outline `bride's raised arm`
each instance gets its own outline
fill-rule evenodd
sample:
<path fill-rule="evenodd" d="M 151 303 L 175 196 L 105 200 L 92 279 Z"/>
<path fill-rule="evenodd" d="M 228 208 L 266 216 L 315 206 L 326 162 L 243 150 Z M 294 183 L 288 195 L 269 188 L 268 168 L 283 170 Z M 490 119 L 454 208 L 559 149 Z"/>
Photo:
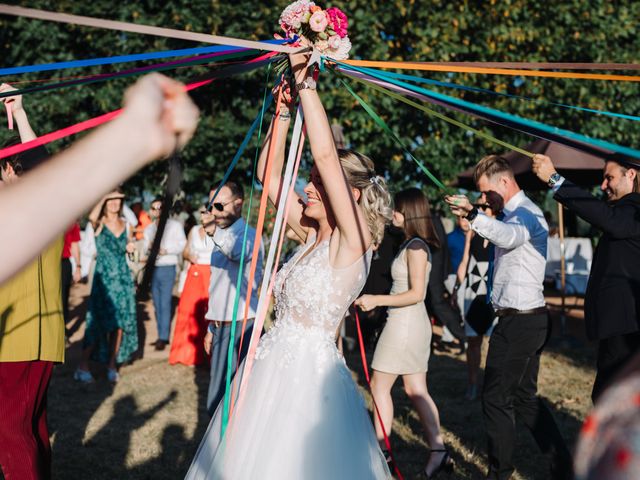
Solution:
<path fill-rule="evenodd" d="M 350 257 L 354 260 L 363 254 L 370 246 L 372 239 L 367 223 L 357 203 L 361 191 L 350 186 L 341 166 L 326 113 L 315 88 L 301 88 L 298 93 L 305 117 L 306 129 L 315 165 L 322 180 L 323 187 L 326 192 L 335 222 L 340 236 L 339 255 L 344 258 Z M 289 55 L 297 86 L 312 77 L 312 69 L 307 66 L 309 56 L 305 54 Z"/>
<path fill-rule="evenodd" d="M 284 81 L 281 85 L 283 89 L 283 100 L 279 115 L 273 117 L 263 144 L 258 163 L 257 170 L 258 180 L 268 189 L 270 201 L 278 208 L 278 200 L 282 186 L 282 175 L 287 137 L 293 114 L 293 102 L 288 82 Z M 293 229 L 297 236 L 306 241 L 309 228 L 301 224 L 303 213 L 303 204 L 298 194 L 293 192 L 294 197 L 290 203 L 287 221 L 288 225 Z M 266 163 L 270 148 L 274 149 L 274 156 L 269 185 L 264 185 Z M 273 139 L 273 132 L 276 122 L 279 124 Z M 276 143 L 271 146 L 272 141 Z"/>

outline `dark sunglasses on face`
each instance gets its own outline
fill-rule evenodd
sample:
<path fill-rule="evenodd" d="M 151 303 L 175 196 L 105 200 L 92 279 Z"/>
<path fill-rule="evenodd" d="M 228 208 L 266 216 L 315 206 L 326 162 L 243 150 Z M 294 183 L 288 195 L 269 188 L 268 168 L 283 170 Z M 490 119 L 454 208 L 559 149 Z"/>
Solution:
<path fill-rule="evenodd" d="M 485 211 L 491 208 L 491 206 L 487 203 L 481 204 L 479 203 L 474 205 L 475 207 L 484 211 Z"/>
<path fill-rule="evenodd" d="M 211 213 L 211 212 L 214 207 L 217 211 L 221 212 L 223 211 L 225 206 L 232 202 L 233 200 L 228 201 L 230 202 L 223 203 L 219 202 L 215 202 L 212 204 L 206 203 L 205 202 L 204 207 L 207 212 Z"/>

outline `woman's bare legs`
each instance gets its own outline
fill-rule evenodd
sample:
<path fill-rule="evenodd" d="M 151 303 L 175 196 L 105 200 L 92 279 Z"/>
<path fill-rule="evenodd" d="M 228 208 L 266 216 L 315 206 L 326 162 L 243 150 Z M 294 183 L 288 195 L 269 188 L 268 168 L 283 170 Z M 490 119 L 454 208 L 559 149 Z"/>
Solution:
<path fill-rule="evenodd" d="M 112 370 L 116 370 L 117 366 L 116 359 L 118 354 L 122 339 L 122 333 L 123 333 L 122 329 L 118 329 L 112 333 L 110 337 L 111 349 L 111 353 L 109 361 L 108 368 Z"/>
<path fill-rule="evenodd" d="M 391 434 L 393 420 L 394 408 L 391 394 L 391 390 L 398 376 L 395 374 L 386 373 L 374 370 L 372 375 L 371 386 L 372 394 L 384 426 L 384 430 L 388 436 Z M 382 449 L 386 449 L 383 431 L 377 414 L 374 408 L 374 422 L 377 438 Z"/>
<path fill-rule="evenodd" d="M 402 376 L 406 393 L 410 399 L 419 417 L 425 432 L 429 447 L 433 450 L 444 450 L 444 442 L 440 428 L 439 414 L 436 406 L 427 389 L 427 378 L 426 373 L 416 373 Z M 432 473 L 440 464 L 445 453 L 443 452 L 435 452 L 430 455 L 426 470 L 428 474 Z"/>

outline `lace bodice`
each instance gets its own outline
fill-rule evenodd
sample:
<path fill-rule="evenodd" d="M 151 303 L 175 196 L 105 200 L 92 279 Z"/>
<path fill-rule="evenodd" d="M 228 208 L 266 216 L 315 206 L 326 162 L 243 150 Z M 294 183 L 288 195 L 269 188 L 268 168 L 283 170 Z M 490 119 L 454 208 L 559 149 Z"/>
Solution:
<path fill-rule="evenodd" d="M 276 322 L 291 322 L 301 326 L 321 329 L 335 337 L 342 318 L 363 287 L 369 270 L 371 255 L 370 251 L 351 265 L 343 268 L 334 268 L 329 263 L 329 240 L 324 241 L 311 251 L 314 242 L 313 238 L 309 243 L 287 262 L 277 274 L 274 289 L 276 304 Z"/>

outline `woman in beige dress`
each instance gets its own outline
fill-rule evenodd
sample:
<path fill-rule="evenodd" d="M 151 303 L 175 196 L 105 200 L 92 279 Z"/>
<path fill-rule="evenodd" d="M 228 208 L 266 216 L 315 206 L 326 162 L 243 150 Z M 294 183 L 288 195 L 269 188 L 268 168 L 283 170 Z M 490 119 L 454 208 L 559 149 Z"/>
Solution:
<path fill-rule="evenodd" d="M 435 478 L 439 472 L 452 469 L 453 463 L 445 447 L 441 433 L 438 410 L 428 391 L 426 374 L 428 367 L 432 330 L 424 302 L 431 265 L 429 247 L 439 248 L 439 241 L 432 223 L 428 200 L 418 188 L 412 188 L 399 192 L 395 197 L 395 206 L 392 224 L 404 230 L 405 240 L 394 260 L 391 269 L 393 283 L 390 295 L 363 295 L 355 302 L 362 310 L 367 311 L 379 306 L 388 306 L 387 322 L 378 341 L 372 364 L 373 374 L 371 385 L 373 396 L 380 413 L 387 435 L 391 432 L 393 417 L 392 387 L 398 376 L 402 377 L 405 389 L 422 423 L 431 452 L 424 474 L 429 479 Z M 383 447 L 384 435 L 377 416 L 375 416 L 375 426 L 378 439 Z"/>

